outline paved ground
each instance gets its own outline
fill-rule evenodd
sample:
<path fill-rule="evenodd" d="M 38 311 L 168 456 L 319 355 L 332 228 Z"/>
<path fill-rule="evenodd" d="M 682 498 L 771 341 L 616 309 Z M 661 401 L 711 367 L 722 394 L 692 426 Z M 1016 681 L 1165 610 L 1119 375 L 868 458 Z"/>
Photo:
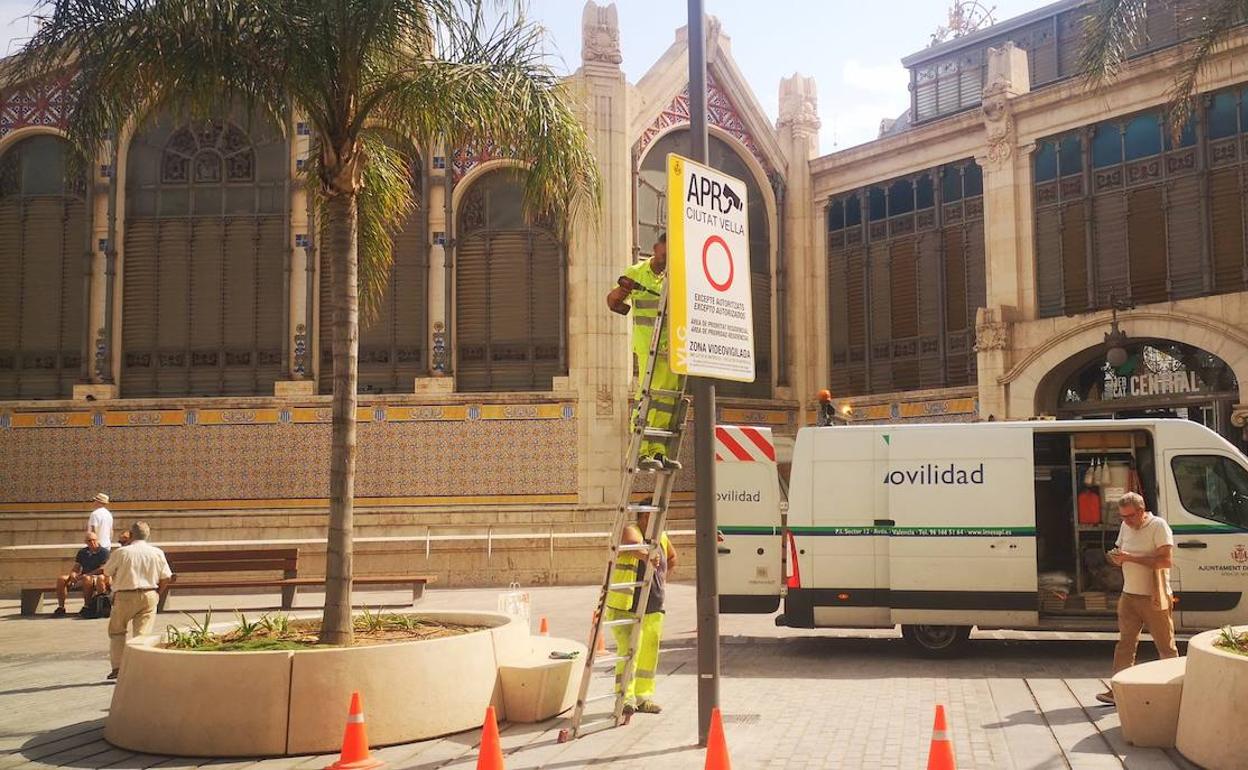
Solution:
<path fill-rule="evenodd" d="M 817 632 L 775 628 L 770 617 L 724 616 L 722 699 L 729 745 L 735 768 L 925 768 L 935 703 L 946 705 L 959 768 L 1075 768 L 1190 768 L 1177 754 L 1125 746 L 1115 712 L 1093 701 L 1112 655 L 1112 637 L 1101 634 L 978 634 L 967 657 L 946 663 L 916 658 L 892 632 Z M 105 621 L 49 617 L 19 618 L 16 601 L 0 601 L 0 769 L 45 767 L 130 770 L 210 767 L 214 770 L 277 770 L 326 767 L 334 758 L 322 756 L 245 761 L 211 761 L 140 755 L 110 747 L 100 736 L 112 689 L 103 679 L 108 669 Z M 696 747 L 696 691 L 692 586 L 673 585 L 658 690 L 665 711 L 661 716 L 637 715 L 631 725 L 561 745 L 556 740 L 562 719 L 535 725 L 503 725 L 502 737 L 508 768 L 702 768 L 704 755 Z M 381 749 L 377 753 L 395 769 L 475 768 L 476 731 L 431 741 Z M 552 635 L 584 638 L 597 588 L 532 589 L 535 615 L 549 616 Z M 176 610 L 270 606 L 272 596 L 175 596 L 157 626 L 186 621 Z M 430 590 L 424 606 L 494 609 L 497 590 Z M 401 593 L 368 593 L 369 602 L 400 601 Z M 318 595 L 300 596 L 300 606 L 316 605 Z"/>

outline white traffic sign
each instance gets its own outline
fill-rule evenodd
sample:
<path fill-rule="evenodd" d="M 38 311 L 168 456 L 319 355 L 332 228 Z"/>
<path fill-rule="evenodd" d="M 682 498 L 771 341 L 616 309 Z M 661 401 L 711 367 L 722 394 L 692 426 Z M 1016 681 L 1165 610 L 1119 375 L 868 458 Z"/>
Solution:
<path fill-rule="evenodd" d="M 745 182 L 680 156 L 671 153 L 667 157 L 668 179 L 668 251 L 670 368 L 674 373 L 748 382 L 755 379 L 748 226 L 748 207 Z"/>

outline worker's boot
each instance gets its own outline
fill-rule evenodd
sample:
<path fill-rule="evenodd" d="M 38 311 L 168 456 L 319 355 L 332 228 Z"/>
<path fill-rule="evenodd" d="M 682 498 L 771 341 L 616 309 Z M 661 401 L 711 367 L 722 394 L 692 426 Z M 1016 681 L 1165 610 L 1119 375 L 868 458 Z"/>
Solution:
<path fill-rule="evenodd" d="M 664 470 L 675 471 L 682 469 L 682 464 L 678 461 L 660 453 L 656 458 L 661 464 Z"/>
<path fill-rule="evenodd" d="M 664 462 L 658 457 L 641 457 L 638 462 L 638 469 L 642 471 L 659 471 L 664 469 Z"/>
<path fill-rule="evenodd" d="M 649 714 L 657 714 L 661 712 L 661 706 L 652 700 L 648 699 L 639 699 L 636 708 L 637 712 Z"/>

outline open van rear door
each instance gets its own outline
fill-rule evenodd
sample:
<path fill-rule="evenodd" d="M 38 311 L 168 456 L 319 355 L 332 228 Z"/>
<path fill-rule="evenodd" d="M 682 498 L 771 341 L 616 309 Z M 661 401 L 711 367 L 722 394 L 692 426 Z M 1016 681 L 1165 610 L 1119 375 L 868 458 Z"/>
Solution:
<path fill-rule="evenodd" d="M 775 447 L 770 428 L 716 426 L 715 444 L 716 462 L 716 496 L 719 548 L 719 610 L 726 613 L 771 613 L 778 610 L 783 579 L 781 555 L 782 551 L 780 494 Z"/>

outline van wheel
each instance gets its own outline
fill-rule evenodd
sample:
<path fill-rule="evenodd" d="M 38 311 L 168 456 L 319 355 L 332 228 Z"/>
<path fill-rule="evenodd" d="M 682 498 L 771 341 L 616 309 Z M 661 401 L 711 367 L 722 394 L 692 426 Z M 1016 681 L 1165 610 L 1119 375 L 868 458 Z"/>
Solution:
<path fill-rule="evenodd" d="M 903 638 L 925 656 L 936 658 L 950 658 L 960 654 L 968 639 L 971 630 L 971 626 L 917 625 L 902 625 Z"/>

